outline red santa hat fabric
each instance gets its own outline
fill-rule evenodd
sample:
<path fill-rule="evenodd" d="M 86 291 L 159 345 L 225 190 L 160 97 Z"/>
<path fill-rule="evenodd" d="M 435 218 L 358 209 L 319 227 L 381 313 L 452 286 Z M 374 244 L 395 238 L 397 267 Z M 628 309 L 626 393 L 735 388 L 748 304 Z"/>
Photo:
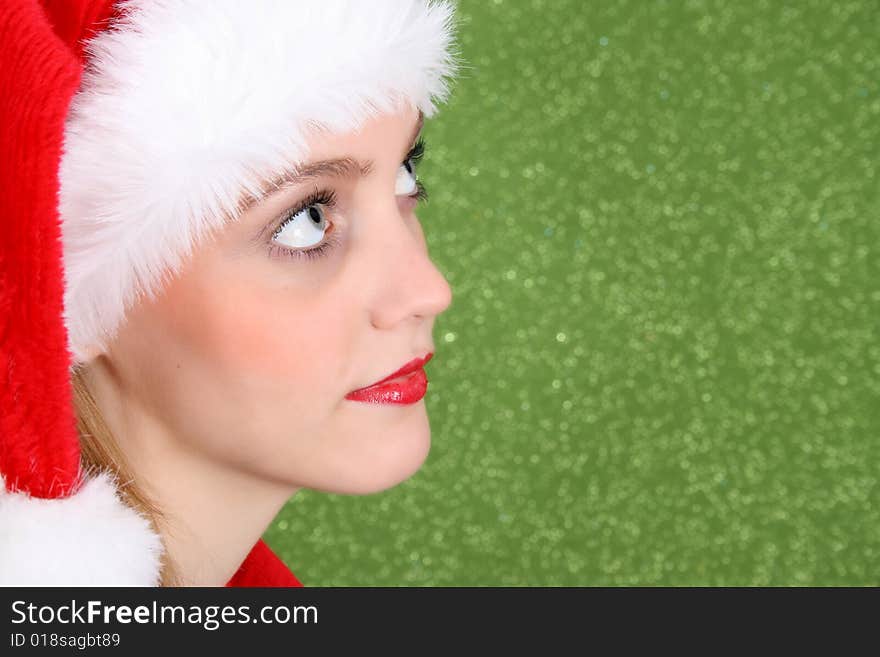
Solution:
<path fill-rule="evenodd" d="M 157 585 L 161 544 L 147 521 L 121 502 L 109 473 L 83 479 L 72 402 L 70 369 L 102 352 L 130 307 L 146 295 L 154 295 L 205 234 L 236 217 L 242 191 L 257 198 L 269 192 L 263 181 L 307 158 L 306 137 L 312 128 L 346 132 L 404 100 L 431 117 L 446 98 L 458 64 L 453 48 L 454 8 L 449 0 L 398 0 L 290 2 L 283 0 L 4 0 L 0 7 L 0 584 Z M 299 581 L 261 540 L 229 584 L 299 586 Z"/>

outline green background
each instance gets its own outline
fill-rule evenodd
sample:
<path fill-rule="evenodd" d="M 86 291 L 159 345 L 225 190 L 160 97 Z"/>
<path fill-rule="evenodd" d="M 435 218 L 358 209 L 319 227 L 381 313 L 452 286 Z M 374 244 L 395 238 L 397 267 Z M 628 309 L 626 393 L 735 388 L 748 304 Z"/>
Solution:
<path fill-rule="evenodd" d="M 427 150 L 420 172 L 431 197 L 420 212 L 433 257 L 453 287 L 454 303 L 435 323 L 436 358 L 428 365 L 432 452 L 413 479 L 385 492 L 362 497 L 300 491 L 283 510 L 264 537 L 307 586 L 492 585 L 880 585 L 880 340 L 880 178 L 880 3 L 873 1 L 701 1 L 467 0 L 458 3 L 460 51 L 467 66 L 455 84 L 452 99 L 425 127 Z"/>

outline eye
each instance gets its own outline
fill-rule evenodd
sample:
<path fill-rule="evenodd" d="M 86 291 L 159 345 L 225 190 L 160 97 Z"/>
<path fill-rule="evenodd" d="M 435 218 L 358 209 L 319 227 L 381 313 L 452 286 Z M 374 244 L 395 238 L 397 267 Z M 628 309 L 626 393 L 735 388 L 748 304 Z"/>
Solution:
<path fill-rule="evenodd" d="M 417 189 L 417 177 L 413 168 L 410 164 L 409 159 L 399 167 L 395 187 L 395 194 L 398 195 L 410 196 L 416 193 Z"/>
<path fill-rule="evenodd" d="M 420 138 L 409 153 L 404 161 L 401 165 L 398 170 L 395 186 L 395 194 L 405 196 L 415 197 L 420 200 L 427 200 L 427 192 L 424 186 L 418 179 L 416 172 L 417 164 L 424 154 L 425 148 L 425 142 L 423 138 Z"/>
<path fill-rule="evenodd" d="M 333 198 L 316 194 L 308 199 L 295 210 L 291 211 L 274 233 L 272 239 L 278 244 L 299 249 L 312 247 L 321 242 L 325 237 L 329 224 L 325 214 L 324 205 L 332 206 Z"/>
<path fill-rule="evenodd" d="M 279 224 L 272 234 L 270 241 L 269 256 L 276 257 L 317 259 L 327 254 L 340 245 L 339 231 L 333 230 L 334 223 L 328 220 L 326 214 L 328 208 L 332 214 L 336 207 L 336 193 L 328 189 L 320 190 L 316 189 L 311 195 L 283 214 Z M 419 138 L 398 170 L 395 186 L 395 194 L 406 197 L 408 203 L 415 204 L 428 199 L 427 190 L 416 174 L 416 164 L 424 155 L 425 143 L 423 138 Z"/>

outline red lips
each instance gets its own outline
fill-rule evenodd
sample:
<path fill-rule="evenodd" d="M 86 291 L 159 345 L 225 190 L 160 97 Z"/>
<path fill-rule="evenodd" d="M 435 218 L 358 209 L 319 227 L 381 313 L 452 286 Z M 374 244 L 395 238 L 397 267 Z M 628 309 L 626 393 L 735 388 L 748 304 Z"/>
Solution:
<path fill-rule="evenodd" d="M 384 378 L 371 385 L 351 392 L 346 395 L 346 399 L 371 403 L 392 404 L 409 404 L 417 402 L 424 397 L 427 386 L 427 377 L 422 367 L 434 356 L 433 351 L 424 357 L 414 359 Z"/>

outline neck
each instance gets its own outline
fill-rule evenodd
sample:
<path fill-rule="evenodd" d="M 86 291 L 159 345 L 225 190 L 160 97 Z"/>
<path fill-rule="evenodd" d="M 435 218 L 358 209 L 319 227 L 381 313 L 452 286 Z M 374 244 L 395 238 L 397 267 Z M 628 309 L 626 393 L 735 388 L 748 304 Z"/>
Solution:
<path fill-rule="evenodd" d="M 135 400 L 125 398 L 106 369 L 96 367 L 85 378 L 108 427 L 131 468 L 135 482 L 160 511 L 160 517 L 156 519 L 167 553 L 183 586 L 225 586 L 282 507 L 299 489 L 289 484 L 265 480 L 232 465 L 209 458 L 192 448 L 191 443 L 176 436 L 147 412 Z"/>
<path fill-rule="evenodd" d="M 137 476 L 163 513 L 158 522 L 168 555 L 184 586 L 225 586 L 283 506 L 296 491 L 288 486 L 272 485 L 251 476 L 216 463 L 190 460 L 185 452 L 169 451 L 156 454 L 148 453 L 134 466 Z"/>

